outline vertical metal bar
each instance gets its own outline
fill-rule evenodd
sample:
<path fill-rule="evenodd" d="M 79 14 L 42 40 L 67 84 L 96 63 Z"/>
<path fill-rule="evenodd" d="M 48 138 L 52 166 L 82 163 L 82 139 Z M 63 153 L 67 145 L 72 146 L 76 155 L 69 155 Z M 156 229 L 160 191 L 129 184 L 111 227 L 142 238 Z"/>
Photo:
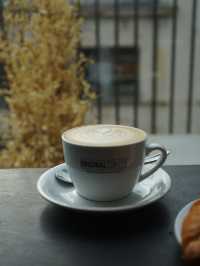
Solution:
<path fill-rule="evenodd" d="M 172 134 L 174 130 L 174 106 L 175 88 L 175 84 L 176 60 L 176 49 L 177 31 L 177 12 L 178 0 L 174 0 L 173 3 L 173 7 L 174 13 L 172 23 L 172 34 L 171 53 L 171 63 L 170 82 L 170 98 L 169 109 L 170 107 L 169 114 L 169 133 Z"/>
<path fill-rule="evenodd" d="M 3 9 L 4 7 L 3 2 L 4 1 L 0 0 L 0 28 L 3 34 L 5 35 L 4 22 Z"/>
<path fill-rule="evenodd" d="M 96 75 L 97 80 L 96 84 L 97 94 L 97 112 L 98 110 L 97 117 L 98 123 L 101 123 L 102 121 L 102 99 L 100 83 L 100 44 L 101 46 L 100 39 L 100 9 L 99 0 L 95 0 L 94 4 L 95 6 L 95 32 L 96 50 L 96 72 L 97 77 Z"/>
<path fill-rule="evenodd" d="M 190 51 L 189 70 L 189 77 L 188 92 L 188 96 L 187 115 L 187 122 L 186 129 L 187 133 L 191 133 L 192 125 L 192 112 L 193 96 L 194 78 L 194 71 L 195 61 L 196 37 L 196 26 L 197 8 L 197 0 L 193 0 L 192 4 L 192 8 L 191 19 L 192 17 L 191 26 L 191 33 Z"/>
<path fill-rule="evenodd" d="M 136 79 L 133 85 L 133 90 L 136 90 L 134 91 L 133 92 L 133 106 L 134 118 L 133 125 L 136 127 L 138 127 L 138 105 L 139 87 L 139 54 L 137 54 L 136 57 L 136 71 L 137 71 L 136 75 Z M 139 2 L 140 1 L 137 0 L 133 1 L 134 15 L 134 46 L 137 52 L 139 53 L 138 47 L 139 47 L 138 43 L 139 35 L 139 27 L 138 16 Z"/>
<path fill-rule="evenodd" d="M 119 0 L 115 0 L 114 3 L 114 40 L 115 59 L 115 68 L 117 63 L 118 65 L 118 57 L 119 39 Z M 120 93 L 119 81 L 117 76 L 115 77 L 116 81 L 114 85 L 115 97 L 115 120 L 116 124 L 119 124 L 120 122 L 120 97 L 119 93 Z M 119 75 L 116 73 L 115 73 L 115 75 Z"/>
<path fill-rule="evenodd" d="M 157 124 L 156 126 L 157 118 L 156 108 L 157 90 L 157 80 L 158 68 L 157 70 L 158 62 L 158 12 L 159 0 L 154 0 L 153 5 L 153 42 L 152 61 L 152 98 L 151 105 L 152 103 L 151 118 L 151 133 L 156 133 L 157 131 Z"/>
<path fill-rule="evenodd" d="M 8 79 L 7 74 L 5 68 L 6 67 L 4 63 L 2 61 L 0 64 L 0 83 L 1 87 L 9 89 Z M 3 39 L 7 38 L 6 37 L 6 31 L 4 21 L 4 5 L 3 0 L 0 0 L 0 29 L 2 36 Z M 6 107 L 7 105 L 6 101 L 5 103 L 5 99 L 2 95 L 2 97 L 0 97 L 1 98 L 3 99 L 3 103 L 4 103 Z"/>

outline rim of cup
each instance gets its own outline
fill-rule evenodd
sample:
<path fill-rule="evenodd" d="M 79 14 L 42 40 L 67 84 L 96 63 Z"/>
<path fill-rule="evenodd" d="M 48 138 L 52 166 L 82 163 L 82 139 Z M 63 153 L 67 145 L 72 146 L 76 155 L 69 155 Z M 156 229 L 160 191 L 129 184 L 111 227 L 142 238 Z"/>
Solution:
<path fill-rule="evenodd" d="M 72 128 L 64 131 L 61 135 L 62 140 L 67 143 L 72 145 L 85 147 L 94 148 L 104 148 L 108 147 L 113 148 L 122 146 L 120 147 L 122 147 L 140 143 L 146 141 L 147 139 L 147 133 L 143 130 L 142 129 L 130 126 L 119 125 L 113 124 L 96 124 L 92 125 L 84 125 L 77 127 Z M 137 142 L 134 138 L 134 142 L 130 141 L 126 143 L 120 144 L 122 143 L 116 144 L 109 144 L 101 145 L 90 143 L 92 144 L 87 143 L 83 143 L 74 141 L 66 138 L 65 134 L 67 131 L 71 131 L 75 130 L 79 128 L 88 127 L 94 127 L 99 126 L 115 126 L 119 127 L 124 128 L 135 130 L 143 134 L 143 136 L 142 138 L 137 140 Z"/>

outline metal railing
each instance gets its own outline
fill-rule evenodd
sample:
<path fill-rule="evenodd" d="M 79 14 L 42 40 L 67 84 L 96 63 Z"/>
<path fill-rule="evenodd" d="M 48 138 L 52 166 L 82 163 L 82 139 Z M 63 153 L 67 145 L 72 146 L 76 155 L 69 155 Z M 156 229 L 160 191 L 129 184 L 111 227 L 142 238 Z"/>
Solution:
<path fill-rule="evenodd" d="M 83 7 L 83 14 L 87 20 L 89 15 L 95 26 L 95 42 L 94 47 L 96 50 L 96 63 L 100 62 L 100 57 L 101 49 L 106 47 L 102 43 L 100 33 L 103 29 L 102 21 L 109 17 L 112 18 L 114 24 L 113 31 L 114 39 L 113 48 L 116 52 L 121 47 L 120 40 L 120 22 L 124 19 L 128 19 L 133 21 L 133 37 L 132 47 L 137 47 L 140 51 L 140 29 L 141 21 L 146 18 L 141 18 L 141 0 L 132 0 L 132 6 L 129 6 L 127 15 L 121 13 L 123 2 L 118 0 L 113 0 L 112 8 L 109 8 L 103 13 L 101 8 L 102 0 L 94 0 L 93 7 Z M 160 106 L 158 98 L 159 91 L 158 80 L 159 64 L 158 51 L 160 46 L 159 42 L 160 38 L 160 12 L 165 16 L 164 10 L 160 10 L 161 0 L 151 0 L 152 4 L 148 14 L 144 12 L 143 16 L 151 17 L 150 23 L 152 28 L 152 38 L 151 42 L 152 48 L 151 53 L 151 81 L 149 84 L 149 89 L 151 92 L 151 96 L 149 100 L 150 123 L 150 127 L 149 131 L 152 133 L 159 133 L 158 123 L 159 110 Z M 170 45 L 170 59 L 169 78 L 168 99 L 166 99 L 165 110 L 167 114 L 167 120 L 163 123 L 167 124 L 167 130 L 164 132 L 171 134 L 175 132 L 175 124 L 178 123 L 175 119 L 176 94 L 177 86 L 176 80 L 177 62 L 177 43 L 179 11 L 179 6 L 182 0 L 171 0 L 170 11 L 166 7 L 166 13 L 170 13 L 169 18 L 171 25 L 169 47 Z M 189 65 L 188 72 L 188 82 L 187 97 L 185 103 L 186 118 L 184 122 L 184 132 L 189 133 L 193 132 L 194 81 L 196 48 L 196 30 L 198 6 L 198 0 L 190 0 L 191 11 L 188 9 L 188 14 L 190 26 L 190 38 L 188 47 L 189 53 L 189 58 L 187 64 Z M 136 57 L 136 65 L 138 66 L 134 74 L 137 77 L 133 84 L 132 94 L 128 96 L 132 97 L 131 105 L 129 102 L 129 116 L 132 115 L 132 122 L 129 123 L 134 126 L 140 126 L 140 121 L 144 118 L 139 115 L 139 109 L 142 104 L 140 97 L 141 86 L 140 81 L 140 55 Z M 120 115 L 122 105 L 121 104 L 121 90 L 123 85 L 116 83 L 114 85 L 113 103 L 114 111 L 113 123 L 123 123 Z M 98 81 L 97 92 L 97 117 L 98 123 L 105 122 L 101 111 L 106 107 L 102 95 L 102 86 Z M 196 134 L 200 132 L 200 128 L 195 129 Z M 97 78 L 99 79 L 99 73 L 97 73 Z M 119 57 L 118 53 L 114 54 Z M 98 67 L 96 72 L 99 72 Z"/>

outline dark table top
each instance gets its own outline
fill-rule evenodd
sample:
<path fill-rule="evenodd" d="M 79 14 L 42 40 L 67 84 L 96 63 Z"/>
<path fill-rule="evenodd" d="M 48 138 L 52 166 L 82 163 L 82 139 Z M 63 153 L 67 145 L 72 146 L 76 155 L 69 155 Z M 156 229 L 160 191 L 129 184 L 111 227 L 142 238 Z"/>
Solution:
<path fill-rule="evenodd" d="M 61 266 L 99 266 L 126 265 L 147 266 L 151 265 L 170 266 L 179 266 L 184 265 L 181 255 L 180 248 L 177 243 L 173 233 L 174 221 L 177 214 L 182 207 L 190 201 L 199 197 L 200 179 L 200 166 L 169 166 L 165 168 L 172 178 L 173 185 L 171 191 L 162 199 L 152 205 L 136 211 L 118 214 L 96 214 L 76 213 L 50 204 L 41 198 L 36 189 L 36 184 L 37 180 L 44 169 L 36 169 L 0 170 L 0 266 Z"/>

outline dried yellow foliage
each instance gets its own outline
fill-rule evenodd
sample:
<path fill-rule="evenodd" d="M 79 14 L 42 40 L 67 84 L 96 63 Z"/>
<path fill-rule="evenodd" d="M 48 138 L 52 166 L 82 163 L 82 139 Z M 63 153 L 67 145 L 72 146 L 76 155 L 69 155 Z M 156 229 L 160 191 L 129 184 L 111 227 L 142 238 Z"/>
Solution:
<path fill-rule="evenodd" d="M 78 17 L 76 7 L 71 5 L 65 0 L 34 0 L 30 1 L 20 0 L 10 0 L 5 9 L 4 13 L 5 19 L 5 32 L 1 34 L 0 47 L 0 59 L 5 63 L 7 76 L 10 89 L 6 98 L 9 106 L 10 113 L 9 120 L 11 132 L 11 138 L 6 147 L 0 155 L 0 167 L 43 167 L 55 165 L 63 161 L 62 149 L 60 135 L 65 130 L 83 124 L 85 116 L 91 100 L 94 96 L 91 92 L 89 86 L 84 77 L 84 68 L 86 61 L 83 55 L 80 54 L 78 50 L 80 39 L 81 19 Z"/>

